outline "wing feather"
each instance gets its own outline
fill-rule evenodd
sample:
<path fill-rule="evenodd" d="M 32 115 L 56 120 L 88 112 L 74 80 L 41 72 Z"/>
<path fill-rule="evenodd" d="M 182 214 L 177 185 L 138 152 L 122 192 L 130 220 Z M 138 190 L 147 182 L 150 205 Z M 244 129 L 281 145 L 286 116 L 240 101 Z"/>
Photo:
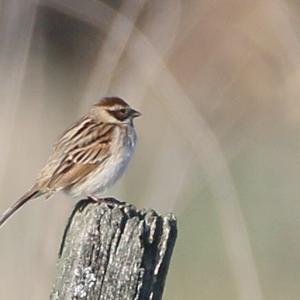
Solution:
<path fill-rule="evenodd" d="M 42 171 L 38 180 L 45 189 L 60 189 L 73 184 L 81 180 L 90 172 L 97 168 L 107 160 L 110 156 L 110 148 L 112 143 L 113 131 L 115 126 L 112 124 L 97 123 L 89 117 L 83 118 L 64 133 L 54 147 L 54 151 L 49 160 L 48 163 Z"/>

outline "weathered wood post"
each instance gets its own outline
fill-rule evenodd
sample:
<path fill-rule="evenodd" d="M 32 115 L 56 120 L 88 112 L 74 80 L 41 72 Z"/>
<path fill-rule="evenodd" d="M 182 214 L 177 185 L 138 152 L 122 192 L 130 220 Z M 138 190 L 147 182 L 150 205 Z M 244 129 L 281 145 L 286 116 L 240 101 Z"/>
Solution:
<path fill-rule="evenodd" d="M 57 267 L 57 275 L 50 298 L 52 300 L 85 299 L 92 300 L 100 299 L 105 300 L 132 300 L 161 299 L 168 268 L 177 234 L 176 221 L 173 215 L 159 216 L 153 210 L 145 211 L 139 211 L 134 206 L 122 203 L 118 203 L 110 205 L 104 203 L 100 204 L 84 200 L 77 204 L 70 218 L 63 237 Z"/>

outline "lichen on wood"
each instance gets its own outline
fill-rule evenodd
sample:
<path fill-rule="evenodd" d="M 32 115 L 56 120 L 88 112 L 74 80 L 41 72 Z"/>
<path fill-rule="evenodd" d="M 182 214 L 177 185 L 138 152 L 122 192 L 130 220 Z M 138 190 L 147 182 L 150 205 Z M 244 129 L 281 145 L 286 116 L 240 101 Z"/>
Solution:
<path fill-rule="evenodd" d="M 101 204 L 86 200 L 80 201 L 73 211 L 65 231 L 59 255 L 56 280 L 50 298 L 51 300 L 74 299 L 128 300 L 161 299 L 168 268 L 177 234 L 176 221 L 172 213 L 162 217 L 152 210 L 137 210 L 134 206 L 119 202 L 113 199 L 107 199 Z"/>

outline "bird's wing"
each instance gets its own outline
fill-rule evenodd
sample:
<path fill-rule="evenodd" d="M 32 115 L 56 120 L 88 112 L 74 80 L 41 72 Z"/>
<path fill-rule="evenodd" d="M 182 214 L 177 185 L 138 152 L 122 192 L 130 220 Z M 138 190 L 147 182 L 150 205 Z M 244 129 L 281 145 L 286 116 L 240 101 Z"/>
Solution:
<path fill-rule="evenodd" d="M 106 160 L 110 157 L 112 139 L 115 126 L 111 124 L 95 123 L 92 119 L 86 118 L 87 119 L 82 119 L 65 132 L 53 149 L 53 153 L 44 169 L 42 171 L 40 178 L 42 187 L 51 190 L 59 190 L 76 183 L 81 180 L 91 172 L 97 168 L 101 167 Z"/>

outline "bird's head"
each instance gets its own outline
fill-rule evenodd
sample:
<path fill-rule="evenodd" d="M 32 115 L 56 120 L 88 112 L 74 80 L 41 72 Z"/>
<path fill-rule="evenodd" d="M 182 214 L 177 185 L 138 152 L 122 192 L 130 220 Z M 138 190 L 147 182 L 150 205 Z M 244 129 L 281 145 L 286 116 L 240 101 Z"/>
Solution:
<path fill-rule="evenodd" d="M 118 97 L 104 97 L 97 103 L 93 107 L 92 112 L 99 120 L 104 121 L 110 123 L 131 123 L 134 118 L 141 116 L 141 113 L 135 110 L 128 105 L 125 101 Z"/>

